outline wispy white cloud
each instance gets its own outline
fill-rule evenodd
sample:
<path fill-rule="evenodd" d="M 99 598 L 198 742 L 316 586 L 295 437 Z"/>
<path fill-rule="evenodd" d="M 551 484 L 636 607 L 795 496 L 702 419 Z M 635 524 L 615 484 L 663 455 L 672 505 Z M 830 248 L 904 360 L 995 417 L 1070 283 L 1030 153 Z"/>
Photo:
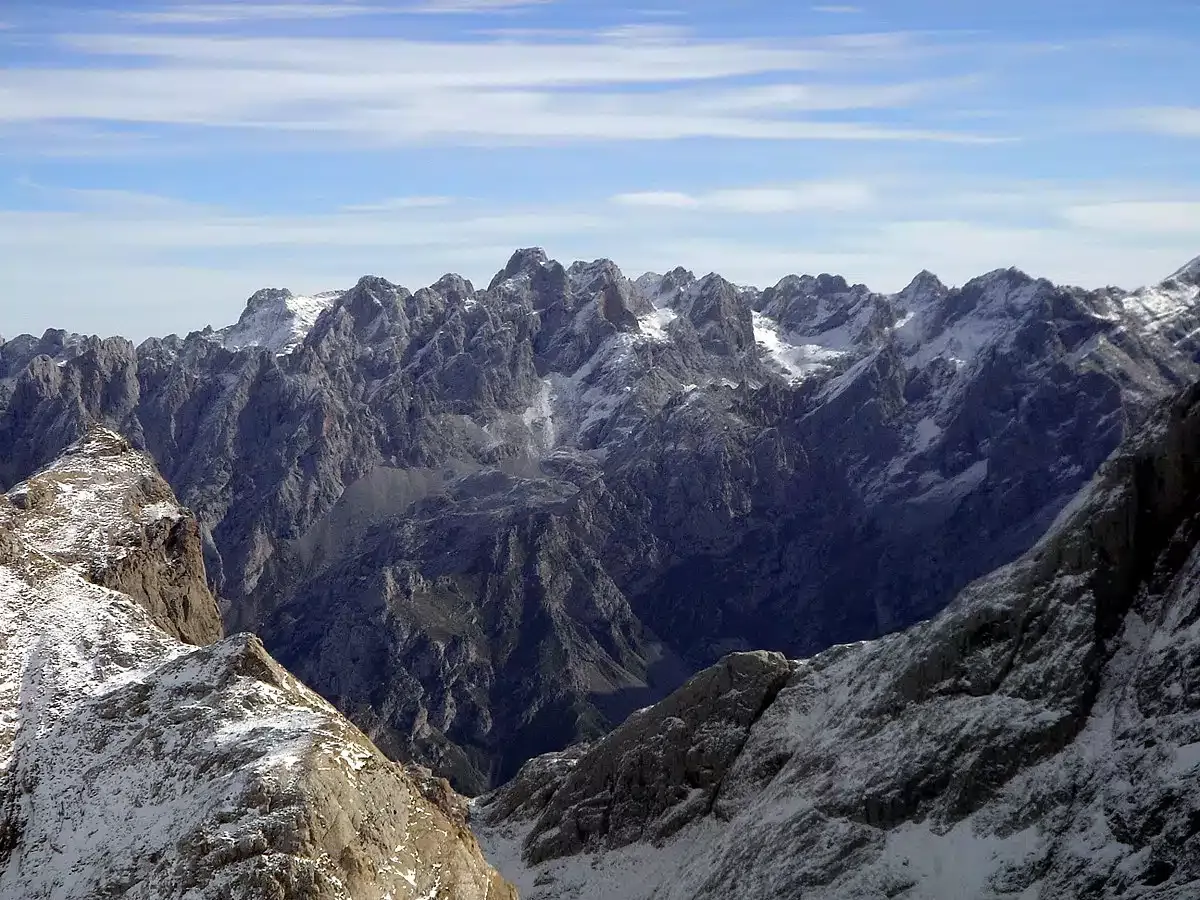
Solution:
<path fill-rule="evenodd" d="M 397 11 L 385 6 L 329 2 L 305 3 L 187 3 L 149 10 L 128 11 L 121 14 L 123 19 L 144 24 L 161 25 L 225 24 L 243 22 L 312 19 L 334 19 L 376 14 L 384 14 Z"/>
<path fill-rule="evenodd" d="M 903 35 L 839 37 L 790 43 L 751 39 L 734 40 L 656 41 L 596 37 L 575 41 L 520 41 L 470 42 L 351 38 L 235 37 L 220 35 L 75 34 L 62 36 L 58 41 L 69 49 L 100 57 L 139 57 L 185 67 L 267 71 L 286 70 L 373 75 L 405 75 L 412 84 L 427 87 L 584 86 L 592 84 L 674 83 L 754 75 L 805 72 L 870 63 L 910 44 Z"/>
<path fill-rule="evenodd" d="M 1063 218 L 1073 225 L 1092 230 L 1117 234 L 1132 234 L 1150 237 L 1180 235 L 1195 237 L 1200 250 L 1200 201 L 1178 201 L 1152 200 L 1148 201 L 1119 201 L 1070 206 L 1062 211 Z"/>
<path fill-rule="evenodd" d="M 605 29 L 596 33 L 594 37 L 619 42 L 656 42 L 676 44 L 688 40 L 693 34 L 692 29 L 685 25 L 658 23 L 635 23 Z"/>
<path fill-rule="evenodd" d="M 554 2 L 554 0 L 425 0 L 417 4 L 406 7 L 406 11 L 429 14 L 472 14 L 522 11 L 534 7 Z"/>
<path fill-rule="evenodd" d="M 962 84 L 954 81 L 862 84 L 796 83 L 798 75 L 848 67 L 867 69 L 896 52 L 908 39 L 894 35 L 841 37 L 795 43 L 682 40 L 655 28 L 652 36 L 639 30 L 580 41 L 512 40 L 455 43 L 367 39 L 234 38 L 208 35 L 72 35 L 63 40 L 72 49 L 97 57 L 136 57 L 143 63 L 61 68 L 24 68 L 0 72 L 0 122 L 14 125 L 62 122 L 133 123 L 348 136 L 371 145 L 440 141 L 543 143 L 562 140 L 643 141 L 707 138 L 774 140 L 985 142 L 991 137 L 907 123 L 815 118 L 804 113 L 902 108 Z M 788 78 L 782 84 L 717 87 L 723 80 L 748 77 Z"/>
<path fill-rule="evenodd" d="M 128 257 L 150 258 L 165 253 L 281 248 L 304 249 L 424 248 L 435 246 L 460 249 L 482 241 L 503 240 L 507 243 L 546 233 L 570 234 L 603 228 L 605 220 L 597 215 L 572 210 L 516 209 L 486 213 L 469 211 L 451 216 L 420 215 L 421 208 L 391 210 L 391 216 L 377 215 L 387 210 L 343 210 L 324 214 L 267 215 L 243 214 L 164 203 L 157 212 L 150 205 L 118 211 L 114 208 L 47 211 L 0 211 L 0 241 L 10 250 L 59 252 L 65 244 L 83 248 L 100 259 L 115 253 Z"/>
<path fill-rule="evenodd" d="M 1154 107 L 1134 110 L 1121 114 L 1118 118 L 1121 123 L 1136 130 L 1168 136 L 1183 137 L 1200 137 L 1200 107 Z"/>
<path fill-rule="evenodd" d="M 20 176 L 12 182 L 18 189 L 40 201 L 51 204 L 58 208 L 91 210 L 117 214 L 156 215 L 198 211 L 204 208 L 198 205 L 187 203 L 174 198 L 148 192 L 123 189 L 101 188 L 83 188 L 43 184 L 26 176 Z"/>
<path fill-rule="evenodd" d="M 121 14 L 124 20 L 151 25 L 212 25 L 259 21 L 314 20 L 328 20 L 364 16 L 404 14 L 460 14 L 509 13 L 551 3 L 556 0 L 424 0 L 408 4 L 396 4 L 341 2 L 320 2 L 242 3 L 221 2 L 207 3 L 186 3 L 145 10 L 128 11 Z"/>
<path fill-rule="evenodd" d="M 848 5 L 818 5 L 812 7 L 812 10 L 819 13 L 837 15 L 852 15 L 864 13 L 863 7 Z"/>
<path fill-rule="evenodd" d="M 454 197 L 431 195 L 429 196 L 409 196 L 389 198 L 371 203 L 349 205 L 341 208 L 345 212 L 389 212 L 408 209 L 425 209 L 448 206 L 454 202 Z"/>
<path fill-rule="evenodd" d="M 646 208 L 697 210 L 744 214 L 772 214 L 819 210 L 828 211 L 862 210 L 873 203 L 874 195 L 869 185 L 853 182 L 809 182 L 800 184 L 764 186 L 718 190 L 698 195 L 676 192 L 649 191 L 618 194 L 611 199 L 619 205 Z"/>
<path fill-rule="evenodd" d="M 707 112 L 738 113 L 767 112 L 814 112 L 825 111 L 905 108 L 973 85 L 977 82 L 972 76 L 925 81 L 868 84 L 830 84 L 780 83 L 740 87 L 733 89 L 680 92 L 671 96 L 671 100 Z"/>
<path fill-rule="evenodd" d="M 671 191 L 644 191 L 618 194 L 611 198 L 614 203 L 625 206 L 648 208 L 675 209 L 690 209 L 697 208 L 701 205 L 699 199 L 687 193 Z"/>

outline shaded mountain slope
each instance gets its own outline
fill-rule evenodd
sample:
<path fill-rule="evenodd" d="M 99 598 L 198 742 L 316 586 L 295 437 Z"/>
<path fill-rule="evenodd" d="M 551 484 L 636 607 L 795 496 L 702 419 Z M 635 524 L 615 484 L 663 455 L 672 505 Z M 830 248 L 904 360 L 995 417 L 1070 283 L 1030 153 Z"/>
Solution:
<path fill-rule="evenodd" d="M 766 654 L 735 654 L 595 743 L 530 762 L 514 781 L 479 803 L 475 812 L 491 855 L 530 898 L 901 897 L 925 900 L 960 898 L 1186 898 L 1200 891 L 1200 390 L 1196 385 L 1169 403 L 1121 448 L 1028 554 L 971 585 L 936 619 L 877 641 L 839 646 L 796 663 Z"/>
<path fill-rule="evenodd" d="M 311 302 L 280 291 L 258 293 L 238 327 L 132 344 L 54 333 L 0 345 L 0 480 L 11 485 L 50 460 L 94 419 L 116 427 L 149 452 L 200 522 L 207 566 L 229 627 L 256 631 L 282 662 L 353 717 L 390 755 L 427 761 L 470 792 L 510 777 L 530 754 L 593 737 L 730 650 L 762 648 L 797 656 L 897 629 L 935 613 L 966 583 L 1027 550 L 1122 438 L 1140 427 L 1154 404 L 1195 377 L 1200 290 L 1188 267 L 1155 287 L 1132 293 L 1062 287 L 1004 269 L 952 289 L 925 272 L 901 293 L 882 295 L 834 276 L 790 277 L 761 292 L 680 270 L 630 281 L 608 260 L 561 266 L 536 250 L 521 250 L 483 291 L 452 274 L 414 293 L 375 277 Z"/>

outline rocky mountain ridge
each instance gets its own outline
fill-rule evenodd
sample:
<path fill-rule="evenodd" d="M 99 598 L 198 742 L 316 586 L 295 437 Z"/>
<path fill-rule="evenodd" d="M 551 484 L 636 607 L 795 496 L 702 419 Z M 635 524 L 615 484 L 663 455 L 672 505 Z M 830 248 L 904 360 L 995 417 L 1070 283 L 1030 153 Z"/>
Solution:
<path fill-rule="evenodd" d="M 924 272 L 899 294 L 883 295 L 835 276 L 792 276 L 761 292 L 679 269 L 630 281 L 608 260 L 562 266 L 536 250 L 522 250 L 483 291 L 453 274 L 413 293 L 375 276 L 326 298 L 308 328 L 283 292 L 260 292 L 240 324 L 290 337 L 248 347 L 228 329 L 131 343 L 54 333 L 0 344 L 0 483 L 13 484 L 51 459 L 92 421 L 104 421 L 150 452 L 200 523 L 206 562 L 228 626 L 259 632 L 271 651 L 348 715 L 391 757 L 424 761 L 471 793 L 503 781 L 532 755 L 602 733 L 728 651 L 763 648 L 801 657 L 839 642 L 877 636 L 935 614 L 964 584 L 1027 550 L 1125 435 L 1138 428 L 1156 403 L 1198 375 L 1199 289 L 1184 271 L 1139 292 L 1066 288 L 1004 269 L 951 289 Z"/>
<path fill-rule="evenodd" d="M 0 497 L 0 897 L 11 898 L 308 898 L 516 898 L 511 888 L 485 863 L 463 819 L 461 804 L 442 782 L 386 760 L 355 727 L 276 663 L 257 639 L 245 634 L 222 638 L 215 602 L 205 586 L 197 525 L 158 476 L 149 460 L 112 431 L 92 429 L 58 461 Z"/>
<path fill-rule="evenodd" d="M 693 679 L 669 698 L 639 712 L 599 741 L 533 760 L 506 786 L 475 803 L 475 820 L 490 858 L 532 899 L 618 900 L 907 897 L 915 900 L 1139 897 L 1184 900 L 1200 890 L 1200 385 L 1173 399 L 1113 456 L 1028 554 L 969 586 L 934 620 L 876 641 L 839 646 L 800 662 L 765 653 L 735 654 Z"/>

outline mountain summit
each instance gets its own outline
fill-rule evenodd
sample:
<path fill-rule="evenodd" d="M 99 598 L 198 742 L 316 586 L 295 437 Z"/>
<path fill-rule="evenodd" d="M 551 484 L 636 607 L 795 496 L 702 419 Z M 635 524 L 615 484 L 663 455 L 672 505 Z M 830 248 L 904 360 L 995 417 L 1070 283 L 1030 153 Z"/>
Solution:
<path fill-rule="evenodd" d="M 205 587 L 197 525 L 154 471 L 152 463 L 113 432 L 94 428 L 58 461 L 0 497 L 0 897 L 81 898 L 112 896 L 155 898 L 299 897 L 332 900 L 435 897 L 516 898 L 509 887 L 484 862 L 451 793 L 426 775 L 388 762 L 356 728 L 279 666 L 252 635 L 222 638 L 214 600 Z"/>
<path fill-rule="evenodd" d="M 1141 429 L 1158 402 L 1200 376 L 1200 289 L 1178 281 L 1134 292 L 1063 287 L 1013 269 L 996 270 L 953 289 L 924 272 L 903 292 L 885 295 L 835 275 L 795 275 L 761 291 L 680 269 L 631 281 L 608 259 L 562 264 L 525 249 L 483 291 L 454 275 L 414 292 L 376 276 L 333 297 L 286 353 L 278 341 L 232 350 L 210 332 L 145 341 L 22 335 L 0 346 L 0 479 L 9 487 L 49 463 L 93 421 L 105 422 L 150 454 L 195 516 L 203 558 L 229 629 L 258 632 L 273 655 L 346 714 L 391 758 L 424 762 L 469 794 L 506 782 L 531 756 L 601 735 L 730 652 L 764 650 L 795 658 L 898 630 L 938 613 L 966 584 L 1027 551 L 1123 439 Z M 287 307 L 290 294 L 267 291 L 250 306 L 249 318 Z"/>
<path fill-rule="evenodd" d="M 215 332 L 215 336 L 228 349 L 235 350 L 247 347 L 262 347 L 278 353 L 286 353 L 302 343 L 322 312 L 330 308 L 343 293 L 337 291 L 318 294 L 310 297 L 294 295 L 287 289 L 263 289 L 251 296 L 243 313 L 236 324 Z"/>

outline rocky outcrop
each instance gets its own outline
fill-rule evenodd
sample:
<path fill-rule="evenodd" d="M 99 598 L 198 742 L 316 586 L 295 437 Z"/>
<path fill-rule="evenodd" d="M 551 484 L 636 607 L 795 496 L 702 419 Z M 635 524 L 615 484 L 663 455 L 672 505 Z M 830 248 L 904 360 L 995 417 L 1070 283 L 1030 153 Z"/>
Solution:
<path fill-rule="evenodd" d="M 899 294 L 883 295 L 835 276 L 789 277 L 762 292 L 680 270 L 631 282 L 608 260 L 561 265 L 535 249 L 519 251 L 484 291 L 453 275 L 414 293 L 373 275 L 343 293 L 305 299 L 278 290 L 257 294 L 239 326 L 130 345 L 56 333 L 0 346 L 0 481 L 10 486 L 53 459 L 95 420 L 116 428 L 152 455 L 197 520 L 206 566 L 229 629 L 259 632 L 272 653 L 345 711 L 391 756 L 424 762 L 472 793 L 509 779 L 530 755 L 599 737 L 634 709 L 665 696 L 689 674 L 733 651 L 761 648 L 804 657 L 841 642 L 875 637 L 935 614 L 967 583 L 1026 551 L 1123 438 L 1140 427 L 1154 403 L 1198 375 L 1199 289 L 1184 276 L 1140 292 L 1083 291 L 1002 269 L 952 289 L 925 272 Z"/>
<path fill-rule="evenodd" d="M 530 897 L 716 898 L 903 896 L 928 900 L 957 897 L 1184 898 L 1200 891 L 1200 589 L 1200 389 L 1197 385 L 1171 402 L 1114 456 L 1028 555 L 971 585 L 935 620 L 878 641 L 841 646 L 795 664 L 784 685 L 752 723 L 706 813 L 672 836 L 648 831 L 637 845 L 592 841 L 565 849 L 555 831 L 577 831 L 573 785 L 605 764 L 596 746 L 582 751 L 565 772 L 551 756 L 547 789 L 533 817 L 520 779 L 476 806 L 486 844 Z M 639 797 L 638 785 L 608 777 L 602 803 L 614 809 Z M 641 721 L 666 720 L 690 686 L 613 732 L 635 734 Z M 700 735 L 727 727 L 720 715 L 692 727 Z M 648 734 L 624 754 L 656 745 Z M 576 864 L 582 852 L 591 853 L 586 870 Z"/>
<path fill-rule="evenodd" d="M 780 654 L 744 653 L 731 655 L 695 677 L 661 703 L 633 714 L 625 723 L 595 744 L 527 764 L 498 798 L 482 802 L 493 821 L 500 822 L 518 811 L 527 816 L 536 811 L 539 815 L 527 839 L 527 857 L 532 863 L 582 852 L 616 848 L 638 841 L 659 842 L 711 810 L 730 766 L 738 756 L 752 726 L 789 678 L 791 666 Z M 535 810 L 534 796 L 545 797 L 542 807 Z M 573 759 L 570 767 L 560 765 L 565 758 Z"/>
<path fill-rule="evenodd" d="M 9 492 L 12 507 L 7 523 L 13 535 L 49 553 L 60 564 L 68 566 L 90 582 L 130 596 L 147 611 L 155 625 L 180 640 L 200 645 L 214 642 L 224 636 L 220 614 L 206 583 L 199 527 L 189 513 L 178 505 L 171 490 L 147 458 L 135 453 L 126 439 L 106 429 L 96 427 L 58 460 Z"/>
<path fill-rule="evenodd" d="M 190 516 L 164 487 L 149 461 L 113 433 L 94 429 L 78 446 L 0 501 L 0 897 L 301 898 L 516 898 L 512 889 L 483 860 L 453 794 L 425 773 L 407 771 L 383 757 L 360 731 L 276 663 L 256 638 L 243 633 L 196 648 L 178 638 L 214 639 L 213 600 L 202 603 L 203 579 L 195 528 L 179 528 Z M 113 587 L 137 589 L 136 598 Z M 199 587 L 184 583 L 198 574 Z"/>

